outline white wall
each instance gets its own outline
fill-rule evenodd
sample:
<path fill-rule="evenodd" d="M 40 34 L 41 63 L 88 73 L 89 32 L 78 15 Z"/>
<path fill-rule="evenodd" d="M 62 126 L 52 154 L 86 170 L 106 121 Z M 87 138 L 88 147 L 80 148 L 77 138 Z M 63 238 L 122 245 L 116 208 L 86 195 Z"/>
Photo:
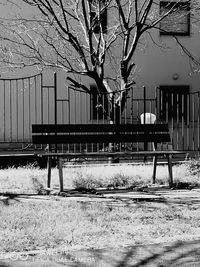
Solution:
<path fill-rule="evenodd" d="M 138 50 L 137 54 L 135 57 L 135 61 L 137 65 L 136 78 L 137 89 L 138 93 L 142 86 L 146 86 L 148 89 L 148 94 L 152 94 L 155 87 L 161 85 L 190 85 L 191 91 L 195 91 L 200 90 L 200 75 L 197 71 L 195 74 L 191 67 L 188 56 L 183 53 L 181 49 L 176 42 L 173 37 L 169 36 L 160 36 L 158 30 L 153 32 L 153 37 L 155 41 L 158 45 L 154 44 L 149 38 L 147 41 L 147 48 L 144 50 Z M 179 39 L 184 46 L 193 54 L 196 55 L 196 58 L 200 57 L 200 51 L 199 47 L 200 39 L 200 34 L 197 30 L 191 29 L 192 31 L 191 36 L 180 36 Z M 158 46 L 164 43 L 167 48 L 163 49 Z M 172 79 L 174 74 L 178 74 L 178 79 L 176 80 Z"/>

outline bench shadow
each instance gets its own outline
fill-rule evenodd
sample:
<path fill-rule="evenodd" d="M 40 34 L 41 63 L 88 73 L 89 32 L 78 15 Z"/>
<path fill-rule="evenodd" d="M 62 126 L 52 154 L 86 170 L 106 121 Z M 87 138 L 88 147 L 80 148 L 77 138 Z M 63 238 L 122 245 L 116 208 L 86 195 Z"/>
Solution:
<path fill-rule="evenodd" d="M 144 186 L 144 187 L 135 188 L 131 189 L 103 189 L 97 190 L 81 188 L 77 189 L 64 190 L 61 194 L 56 187 L 54 193 L 49 194 L 45 191 L 41 194 L 32 193 L 34 194 L 27 193 L 23 194 L 19 193 L 0 193 L 0 202 L 8 206 L 12 199 L 19 202 L 22 200 L 51 200 L 54 196 L 58 197 L 75 200 L 87 202 L 95 201 L 99 201 L 113 203 L 127 206 L 130 205 L 142 202 L 153 202 L 160 203 L 168 205 L 179 204 L 200 204 L 200 193 L 196 194 L 192 190 L 186 189 L 173 190 L 166 187 L 162 188 L 149 188 Z M 186 197 L 182 195 L 181 196 L 181 192 L 188 195 Z"/>

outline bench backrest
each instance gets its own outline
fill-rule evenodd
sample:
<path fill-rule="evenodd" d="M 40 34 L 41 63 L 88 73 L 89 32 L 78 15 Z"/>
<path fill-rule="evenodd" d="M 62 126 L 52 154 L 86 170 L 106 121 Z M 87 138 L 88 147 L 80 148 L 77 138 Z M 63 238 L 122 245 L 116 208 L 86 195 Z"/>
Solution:
<path fill-rule="evenodd" d="M 150 142 L 155 143 L 170 142 L 170 136 L 168 126 L 167 124 L 122 124 L 118 125 L 112 124 L 70 124 L 57 124 L 59 125 L 49 124 L 38 125 L 34 124 L 36 125 L 32 125 L 32 140 L 33 144 L 67 144 L 90 143 L 129 143 Z"/>

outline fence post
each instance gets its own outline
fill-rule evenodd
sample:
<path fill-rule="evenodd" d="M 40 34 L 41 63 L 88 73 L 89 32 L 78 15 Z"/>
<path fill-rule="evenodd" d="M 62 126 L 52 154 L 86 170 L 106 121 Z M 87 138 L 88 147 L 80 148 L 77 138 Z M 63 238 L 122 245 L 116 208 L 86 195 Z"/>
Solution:
<path fill-rule="evenodd" d="M 146 88 L 147 87 L 143 86 L 143 96 L 144 100 L 143 98 L 144 106 L 144 122 L 143 122 L 145 126 L 146 122 Z M 144 145 L 144 149 L 146 152 L 148 148 L 148 144 L 145 140 Z M 146 161 L 146 157 L 144 157 L 144 163 Z"/>
<path fill-rule="evenodd" d="M 55 71 L 54 76 L 54 117 L 55 115 L 54 121 L 55 127 L 57 124 L 57 74 Z M 57 143 L 55 146 L 55 152 L 57 152 Z M 56 128 L 55 130 L 55 135 L 57 135 Z"/>
<path fill-rule="evenodd" d="M 159 87 L 155 87 L 155 114 L 157 119 L 158 117 L 158 97 L 157 92 L 159 89 Z"/>
<path fill-rule="evenodd" d="M 44 86 L 43 88 L 44 84 L 43 75 L 41 72 L 41 124 L 43 124 L 43 90 Z"/>
<path fill-rule="evenodd" d="M 55 108 L 54 112 L 54 116 L 55 116 L 54 120 L 54 124 L 57 125 L 57 74 L 55 71 L 54 76 L 54 107 L 55 105 L 54 110 Z"/>
<path fill-rule="evenodd" d="M 145 117 L 146 111 L 146 88 L 147 87 L 143 86 L 143 95 L 144 109 L 144 124 L 146 124 L 146 115 Z"/>

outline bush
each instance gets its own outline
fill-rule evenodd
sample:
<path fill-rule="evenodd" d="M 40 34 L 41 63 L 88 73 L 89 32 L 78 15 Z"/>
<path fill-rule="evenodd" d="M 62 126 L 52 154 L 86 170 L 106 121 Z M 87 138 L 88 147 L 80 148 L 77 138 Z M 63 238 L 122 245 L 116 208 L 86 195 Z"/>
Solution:
<path fill-rule="evenodd" d="M 94 176 L 90 174 L 86 174 L 84 175 L 80 172 L 79 174 L 77 171 L 77 176 L 73 181 L 73 186 L 77 189 L 83 188 L 88 189 L 94 189 L 100 187 L 102 187 L 101 181 L 97 180 Z"/>
<path fill-rule="evenodd" d="M 188 172 L 189 170 L 190 175 L 196 175 L 200 174 L 200 159 L 190 159 L 192 160 L 188 161 L 187 166 Z"/>

